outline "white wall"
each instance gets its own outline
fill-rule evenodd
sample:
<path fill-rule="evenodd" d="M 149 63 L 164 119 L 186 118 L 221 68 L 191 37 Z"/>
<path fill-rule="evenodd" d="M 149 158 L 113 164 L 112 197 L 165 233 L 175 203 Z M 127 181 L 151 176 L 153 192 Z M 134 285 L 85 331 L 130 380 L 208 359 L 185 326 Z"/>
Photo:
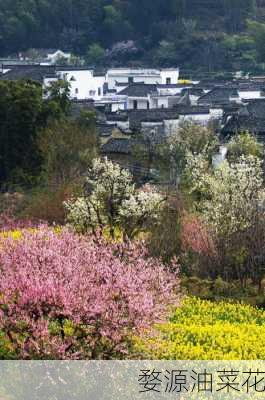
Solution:
<path fill-rule="evenodd" d="M 130 110 L 134 109 L 134 100 L 138 101 L 137 102 L 137 109 L 141 109 L 145 110 L 149 108 L 147 106 L 148 100 L 148 99 L 139 98 L 131 99 L 133 98 L 128 98 L 127 103 L 127 109 Z"/>
<path fill-rule="evenodd" d="M 162 121 L 160 122 L 150 122 L 148 121 L 144 122 L 145 121 L 141 122 L 142 129 L 143 128 L 155 128 L 160 126 L 161 127 L 163 126 L 163 122 Z"/>
<path fill-rule="evenodd" d="M 159 88 L 158 86 L 158 94 L 161 95 L 166 95 L 170 96 L 178 94 L 180 94 L 183 89 L 187 87 L 188 89 L 188 86 L 184 86 L 180 87 L 166 88 Z"/>
<path fill-rule="evenodd" d="M 168 136 L 175 135 L 179 128 L 180 121 L 179 119 L 175 119 L 173 120 L 165 120 L 164 123 L 165 135 Z"/>
<path fill-rule="evenodd" d="M 58 72 L 60 77 L 66 79 L 70 84 L 70 94 L 71 98 L 75 98 L 79 100 L 87 99 L 100 100 L 103 96 L 103 87 L 105 80 L 104 76 L 99 76 L 93 77 L 93 70 L 62 70 Z"/>
<path fill-rule="evenodd" d="M 113 102 L 112 104 L 111 102 L 111 112 L 124 111 L 126 107 L 125 108 L 125 103 L 117 103 Z"/>
<path fill-rule="evenodd" d="M 43 84 L 44 88 L 50 86 L 51 83 L 58 81 L 58 78 L 54 77 L 56 78 L 44 78 Z"/>
<path fill-rule="evenodd" d="M 259 91 L 239 91 L 241 90 L 238 91 L 240 99 L 257 99 L 261 97 L 261 92 Z"/>
<path fill-rule="evenodd" d="M 210 121 L 212 118 L 211 114 L 209 113 L 210 114 L 206 114 L 184 115 L 180 115 L 179 117 L 180 123 L 187 122 L 189 121 L 190 122 L 198 123 L 202 125 L 207 125 Z"/>
<path fill-rule="evenodd" d="M 179 69 L 175 68 L 177 69 L 162 69 L 161 72 L 162 84 L 166 84 L 167 82 L 167 78 L 170 78 L 171 82 L 171 84 L 177 84 L 179 79 Z"/>
<path fill-rule="evenodd" d="M 168 97 L 160 97 L 156 100 L 158 101 L 157 106 L 159 108 L 168 108 Z"/>
<path fill-rule="evenodd" d="M 116 82 L 124 83 L 128 83 L 128 77 L 132 77 L 134 82 L 143 82 L 147 84 L 153 84 L 162 83 L 161 75 L 159 70 L 153 69 L 140 69 L 120 68 L 115 68 L 107 71 L 106 78 L 108 85 L 109 89 L 116 89 Z"/>
<path fill-rule="evenodd" d="M 221 109 L 215 108 L 210 108 L 210 117 L 213 119 L 220 119 L 222 118 L 224 113 L 223 109 L 219 108 Z"/>

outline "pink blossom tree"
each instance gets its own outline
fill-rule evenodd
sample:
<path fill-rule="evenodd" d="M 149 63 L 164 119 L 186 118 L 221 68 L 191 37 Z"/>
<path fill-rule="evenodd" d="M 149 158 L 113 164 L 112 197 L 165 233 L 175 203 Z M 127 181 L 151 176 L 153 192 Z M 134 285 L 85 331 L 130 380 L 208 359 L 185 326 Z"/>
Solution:
<path fill-rule="evenodd" d="M 164 318 L 170 304 L 176 304 L 178 281 L 176 275 L 168 272 L 159 261 L 148 257 L 145 247 L 141 244 L 108 244 L 100 239 L 79 236 L 66 229 L 57 235 L 52 229 L 44 227 L 34 232 L 25 232 L 21 240 L 4 239 L 0 244 L 0 263 L 1 267 L 0 284 L 0 326 L 18 358 L 27 359 L 82 359 L 119 358 L 126 357 L 131 337 L 152 323 Z"/>

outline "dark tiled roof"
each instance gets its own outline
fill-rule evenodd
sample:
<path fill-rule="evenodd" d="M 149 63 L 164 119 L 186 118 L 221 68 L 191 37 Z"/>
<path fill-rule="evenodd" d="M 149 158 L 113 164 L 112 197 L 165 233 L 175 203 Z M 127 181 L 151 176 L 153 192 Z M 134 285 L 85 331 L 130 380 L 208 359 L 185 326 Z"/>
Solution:
<path fill-rule="evenodd" d="M 93 100 L 88 100 L 90 99 L 84 100 L 80 100 L 73 99 L 71 102 L 70 117 L 73 119 L 80 117 L 81 112 L 84 111 L 94 111 L 96 115 L 96 118 L 97 122 L 102 123 L 100 122 L 105 123 L 106 119 L 105 114 L 100 110 L 94 106 L 94 104 Z"/>
<path fill-rule="evenodd" d="M 194 87 L 195 88 L 186 88 L 182 89 L 181 94 L 182 95 L 187 94 L 185 93 L 189 93 L 189 95 L 197 96 L 202 97 L 200 96 L 204 95 L 204 90 L 202 88 L 198 88 Z"/>
<path fill-rule="evenodd" d="M 93 71 L 93 68 L 92 68 L 88 66 L 83 66 L 81 67 L 68 65 L 66 66 L 61 66 L 57 65 L 56 68 L 57 71 L 66 71 L 64 72 L 71 71 Z"/>
<path fill-rule="evenodd" d="M 55 72 L 53 72 L 49 73 L 51 72 L 47 73 L 44 77 L 45 78 L 57 78 L 57 76 Z"/>
<path fill-rule="evenodd" d="M 177 104 L 178 104 L 190 107 L 191 105 L 191 101 L 190 97 L 189 92 L 185 92 L 187 93 L 183 93 L 185 94 L 182 96 Z"/>
<path fill-rule="evenodd" d="M 97 123 L 96 127 L 99 134 L 99 136 L 103 137 L 107 137 L 111 136 L 114 129 L 117 129 L 117 127 L 116 125 L 112 125 L 104 123 Z"/>
<path fill-rule="evenodd" d="M 183 104 L 179 103 L 181 104 L 176 104 L 174 107 L 174 109 L 178 114 L 183 115 L 192 115 L 209 114 L 210 110 L 208 106 L 192 106 Z"/>
<path fill-rule="evenodd" d="M 5 80 L 31 80 L 36 81 L 42 83 L 45 76 L 49 74 L 54 74 L 55 72 L 55 67 L 53 66 L 30 65 L 29 65 L 25 66 L 13 66 L 11 70 L 5 74 L 1 75 L 0 79 Z"/>
<path fill-rule="evenodd" d="M 128 111 L 130 126 L 132 129 L 141 127 L 141 122 L 161 122 L 165 120 L 169 120 L 178 119 L 178 114 L 175 109 L 164 109 L 160 108 L 162 109 L 140 110 L 132 110 Z"/>
<path fill-rule="evenodd" d="M 245 82 L 247 83 L 242 83 L 238 85 L 238 90 L 241 91 L 259 91 L 263 89 L 264 89 L 265 86 L 264 83 L 257 83 Z"/>
<path fill-rule="evenodd" d="M 191 86 L 192 85 L 176 84 L 158 84 L 157 87 L 162 89 L 165 88 L 165 89 L 168 88 L 168 89 L 173 88 L 171 89 L 178 88 L 187 88 L 187 86 Z"/>
<path fill-rule="evenodd" d="M 254 134 L 263 135 L 265 134 L 265 117 L 263 118 L 255 118 L 250 116 L 238 115 L 233 115 L 227 122 L 222 130 L 222 134 L 226 136 L 226 135 L 230 135 L 235 134 L 239 132 L 246 131 L 248 131 Z"/>
<path fill-rule="evenodd" d="M 231 96 L 236 97 L 238 97 L 238 93 L 236 89 L 230 86 L 231 87 L 217 87 L 213 89 L 199 98 L 197 103 L 206 104 L 227 103 L 229 103 L 230 99 Z"/>
<path fill-rule="evenodd" d="M 224 113 L 225 112 L 237 112 L 242 106 L 241 104 L 235 103 L 230 103 L 223 106 Z"/>
<path fill-rule="evenodd" d="M 107 121 L 124 121 L 122 122 L 128 121 L 128 115 L 125 111 L 125 113 L 106 113 L 106 117 Z"/>
<path fill-rule="evenodd" d="M 115 81 L 115 86 L 120 87 L 126 87 L 130 85 L 131 84 L 133 84 L 128 81 L 126 82 L 119 82 Z M 137 84 L 145 84 L 144 81 L 142 82 L 134 82 Z"/>
<path fill-rule="evenodd" d="M 157 85 L 150 84 L 134 83 L 132 84 L 131 84 L 121 91 L 120 90 L 119 95 L 125 95 L 131 97 L 146 97 L 151 93 L 157 92 Z"/>
<path fill-rule="evenodd" d="M 101 151 L 105 154 L 115 153 L 122 154 L 130 154 L 132 149 L 132 139 L 124 138 L 111 138 L 108 142 L 101 147 Z"/>

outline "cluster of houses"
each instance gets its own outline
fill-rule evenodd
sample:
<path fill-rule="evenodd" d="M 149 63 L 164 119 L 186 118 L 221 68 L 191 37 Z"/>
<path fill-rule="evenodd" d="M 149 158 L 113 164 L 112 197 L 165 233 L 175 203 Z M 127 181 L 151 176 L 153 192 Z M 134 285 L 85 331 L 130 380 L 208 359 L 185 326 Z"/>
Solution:
<path fill-rule="evenodd" d="M 130 154 L 135 134 L 140 132 L 155 144 L 174 134 L 185 121 L 191 121 L 199 124 L 206 125 L 213 123 L 218 132 L 225 136 L 229 136 L 241 131 L 249 130 L 261 138 L 265 137 L 265 77 L 247 79 L 237 78 L 230 82 L 210 79 L 198 81 L 179 80 L 179 68 L 166 69 L 114 68 L 103 71 L 98 71 L 85 67 L 57 66 L 52 63 L 34 64 L 13 64 L 3 63 L 0 75 L 0 80 L 7 80 L 28 79 L 38 81 L 45 89 L 53 82 L 60 80 L 65 80 L 69 83 L 74 112 L 79 109 L 87 107 L 93 108 L 97 111 L 98 119 L 98 130 L 102 143 L 102 151 L 107 154 L 121 156 Z"/>

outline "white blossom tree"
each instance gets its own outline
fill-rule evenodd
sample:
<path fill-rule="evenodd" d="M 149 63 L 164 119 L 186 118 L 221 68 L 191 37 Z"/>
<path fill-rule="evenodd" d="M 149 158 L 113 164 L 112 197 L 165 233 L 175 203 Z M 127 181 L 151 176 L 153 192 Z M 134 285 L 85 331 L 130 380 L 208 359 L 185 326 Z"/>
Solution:
<path fill-rule="evenodd" d="M 163 196 L 150 187 L 137 190 L 133 182 L 133 178 L 129 171 L 121 167 L 106 158 L 102 160 L 100 159 L 94 159 L 92 166 L 88 171 L 83 196 L 66 202 L 65 206 L 68 212 L 68 220 L 78 232 L 96 231 L 99 227 L 101 229 L 109 228 L 111 236 L 115 237 L 115 228 L 119 228 L 127 236 L 131 238 L 144 229 L 148 221 L 158 219 L 159 211 L 164 202 Z"/>
<path fill-rule="evenodd" d="M 259 159 L 253 156 L 242 156 L 234 163 L 223 162 L 219 167 L 215 169 L 211 168 L 203 156 L 189 156 L 186 173 L 190 180 L 189 192 L 195 196 L 195 202 L 197 210 L 201 213 L 204 220 L 217 234 L 230 235 L 236 232 L 241 231 L 251 226 L 251 224 L 257 212 L 261 212 L 264 197 L 263 174 L 261 162 Z"/>

